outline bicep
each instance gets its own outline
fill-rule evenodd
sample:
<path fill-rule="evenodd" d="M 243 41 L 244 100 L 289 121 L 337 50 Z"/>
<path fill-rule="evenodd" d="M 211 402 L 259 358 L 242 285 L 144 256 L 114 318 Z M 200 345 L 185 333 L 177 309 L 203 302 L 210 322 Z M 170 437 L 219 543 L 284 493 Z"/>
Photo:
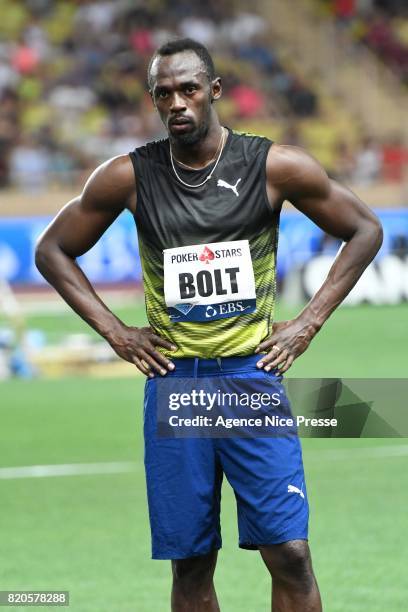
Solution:
<path fill-rule="evenodd" d="M 345 187 L 334 181 L 327 178 L 321 185 L 316 184 L 314 194 L 312 189 L 304 194 L 290 199 L 293 205 L 307 216 L 325 232 L 337 238 L 347 241 L 360 229 L 376 220 L 375 216 L 367 206 L 353 193 Z"/>
<path fill-rule="evenodd" d="M 348 241 L 358 230 L 377 222 L 376 216 L 353 192 L 335 181 L 330 179 L 320 164 L 311 156 L 300 148 L 287 146 L 271 147 L 267 170 L 269 179 L 282 200 L 287 199 L 300 211 L 308 217 L 325 232 L 337 238 Z"/>
<path fill-rule="evenodd" d="M 48 227 L 39 241 L 52 244 L 60 249 L 67 255 L 72 258 L 81 256 L 94 246 L 99 239 L 120 213 L 120 210 L 113 210 L 90 206 L 83 202 L 83 196 L 79 196 L 67 204 Z"/>
<path fill-rule="evenodd" d="M 66 205 L 48 227 L 40 238 L 38 245 L 40 249 L 57 248 L 70 257 L 75 258 L 83 254 L 92 248 L 106 230 L 125 208 L 134 210 L 135 200 L 135 179 L 132 165 L 128 156 L 120 156 L 106 162 L 96 169 L 88 180 L 81 195 L 74 199 Z"/>

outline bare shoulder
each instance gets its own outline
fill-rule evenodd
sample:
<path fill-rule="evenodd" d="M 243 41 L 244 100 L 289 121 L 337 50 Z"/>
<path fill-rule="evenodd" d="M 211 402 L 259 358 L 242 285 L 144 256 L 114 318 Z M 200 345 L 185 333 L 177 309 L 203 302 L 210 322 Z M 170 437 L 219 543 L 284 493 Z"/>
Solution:
<path fill-rule="evenodd" d="M 136 204 L 136 187 L 135 176 L 132 163 L 128 154 L 115 157 L 108 160 L 95 169 L 85 184 L 81 197 L 82 204 L 85 208 L 88 207 L 95 209 L 117 211 L 127 208 L 134 212 Z"/>
<path fill-rule="evenodd" d="M 267 179 L 269 186 L 278 191 L 282 198 L 291 199 L 301 195 L 322 196 L 326 195 L 330 189 L 330 181 L 325 171 L 316 159 L 302 148 L 286 145 L 272 144 L 267 157 L 266 167 Z"/>

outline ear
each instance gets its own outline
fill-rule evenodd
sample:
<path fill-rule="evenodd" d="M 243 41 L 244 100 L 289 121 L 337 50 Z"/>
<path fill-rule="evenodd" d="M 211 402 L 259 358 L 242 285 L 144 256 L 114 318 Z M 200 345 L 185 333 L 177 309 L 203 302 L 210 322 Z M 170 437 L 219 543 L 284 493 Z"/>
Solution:
<path fill-rule="evenodd" d="M 157 109 L 155 100 L 154 98 L 152 88 L 151 90 L 149 87 L 148 92 L 152 101 L 153 105 L 156 110 L 156 107 Z"/>
<path fill-rule="evenodd" d="M 222 78 L 218 77 L 212 81 L 211 86 L 211 102 L 212 102 L 219 99 L 220 98 L 222 94 L 222 90 L 221 79 Z"/>

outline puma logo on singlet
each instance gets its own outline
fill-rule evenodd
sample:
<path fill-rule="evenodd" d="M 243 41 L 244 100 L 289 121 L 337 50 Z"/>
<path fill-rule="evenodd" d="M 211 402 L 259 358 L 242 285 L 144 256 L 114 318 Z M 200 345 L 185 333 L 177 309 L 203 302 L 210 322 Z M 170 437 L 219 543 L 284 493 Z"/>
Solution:
<path fill-rule="evenodd" d="M 238 198 L 239 194 L 237 188 L 238 185 L 241 180 L 241 178 L 239 178 L 235 184 L 236 185 L 232 185 L 228 183 L 222 179 L 218 179 L 217 184 L 218 187 L 223 187 L 227 189 L 231 189 L 235 194 Z"/>

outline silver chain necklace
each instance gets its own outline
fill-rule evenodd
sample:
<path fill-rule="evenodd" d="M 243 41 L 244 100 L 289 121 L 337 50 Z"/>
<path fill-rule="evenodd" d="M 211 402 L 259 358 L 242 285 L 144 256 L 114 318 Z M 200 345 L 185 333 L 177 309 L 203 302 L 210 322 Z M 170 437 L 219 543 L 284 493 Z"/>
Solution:
<path fill-rule="evenodd" d="M 175 166 L 170 141 L 169 144 L 170 156 L 172 168 L 177 179 L 184 185 L 190 188 L 197 188 L 202 186 L 211 179 L 214 172 L 220 160 L 223 150 L 225 142 L 225 131 L 222 127 L 222 133 L 219 146 L 219 152 L 214 166 L 206 178 L 200 184 L 194 185 L 189 184 L 182 179 L 177 172 Z"/>

